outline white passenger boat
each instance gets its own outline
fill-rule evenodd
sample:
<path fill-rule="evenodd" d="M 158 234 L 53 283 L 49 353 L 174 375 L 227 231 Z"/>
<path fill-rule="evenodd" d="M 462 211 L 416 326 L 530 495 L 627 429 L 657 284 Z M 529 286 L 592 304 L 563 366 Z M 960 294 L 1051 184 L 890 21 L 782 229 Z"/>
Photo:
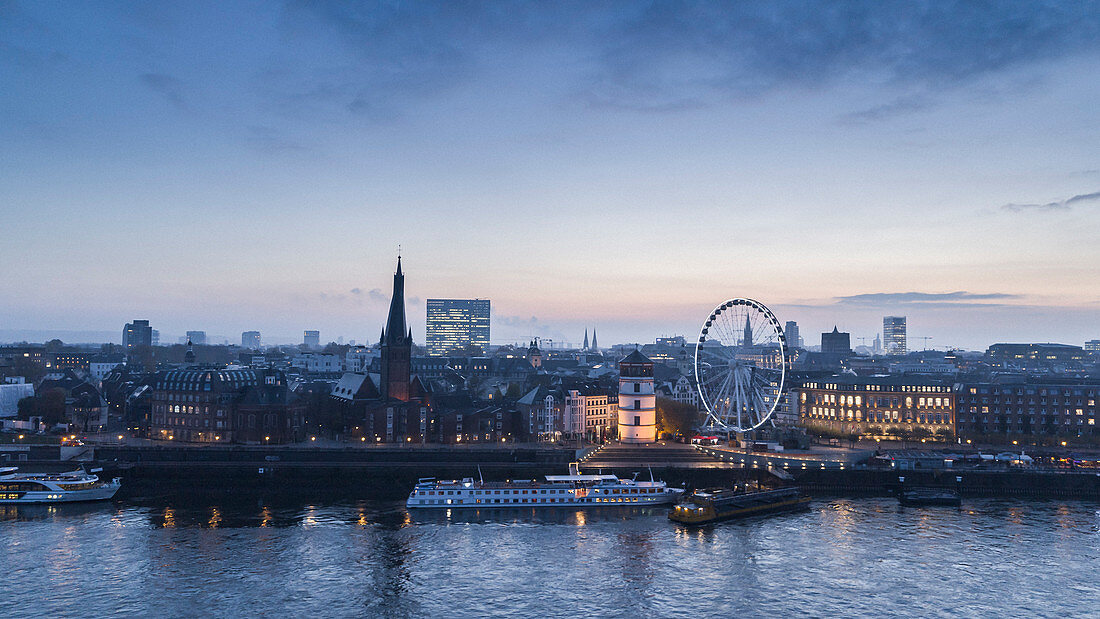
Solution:
<path fill-rule="evenodd" d="M 506 482 L 488 482 L 466 478 L 462 480 L 437 480 L 433 478 L 421 478 L 406 501 L 407 508 L 502 507 L 533 506 L 546 507 L 591 507 L 656 505 L 672 503 L 683 494 L 684 489 L 668 487 L 664 481 L 648 480 L 624 479 L 608 474 L 580 474 L 578 464 L 572 463 L 568 475 L 546 475 L 545 481 L 529 480 L 510 480 Z"/>
<path fill-rule="evenodd" d="M 100 480 L 97 475 L 80 470 L 63 473 L 18 473 L 16 467 L 0 467 L 0 504 L 43 504 L 103 500 L 112 498 L 120 488 L 120 478 L 115 478 L 108 482 Z"/>

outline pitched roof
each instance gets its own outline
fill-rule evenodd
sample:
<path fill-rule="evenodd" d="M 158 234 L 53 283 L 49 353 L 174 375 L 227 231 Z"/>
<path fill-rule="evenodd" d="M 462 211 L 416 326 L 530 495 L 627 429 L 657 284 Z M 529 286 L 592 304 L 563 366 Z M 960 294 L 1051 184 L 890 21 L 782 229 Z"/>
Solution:
<path fill-rule="evenodd" d="M 405 344 L 407 327 L 403 291 L 404 278 L 399 257 L 396 271 L 394 275 L 393 289 L 387 322 L 384 332 L 384 343 L 392 345 L 401 345 Z"/>
<path fill-rule="evenodd" d="M 631 364 L 650 364 L 654 363 L 637 349 L 619 361 L 620 364 L 624 363 Z"/>

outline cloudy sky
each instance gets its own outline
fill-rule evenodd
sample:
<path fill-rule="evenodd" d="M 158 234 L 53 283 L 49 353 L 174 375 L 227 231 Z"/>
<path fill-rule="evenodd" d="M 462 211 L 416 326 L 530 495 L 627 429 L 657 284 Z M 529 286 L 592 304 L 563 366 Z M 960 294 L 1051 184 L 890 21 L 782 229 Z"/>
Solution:
<path fill-rule="evenodd" d="M 714 305 L 736 295 L 761 299 L 783 320 L 797 320 L 808 342 L 835 324 L 857 337 L 874 337 L 884 314 L 908 315 L 910 336 L 930 336 L 930 345 L 981 349 L 993 341 L 1057 341 L 1077 344 L 1100 336 L 1100 11 L 1097 2 L 756 2 L 226 3 L 0 2 L 0 341 L 34 331 L 118 331 L 128 319 L 149 318 L 168 338 L 194 328 L 237 339 L 241 330 L 259 329 L 268 340 L 290 341 L 312 327 L 325 339 L 378 337 L 398 247 L 402 246 L 414 337 L 422 342 L 426 297 L 491 298 L 494 343 L 538 335 L 577 343 L 586 327 L 598 327 L 601 343 L 650 340 L 654 335 L 693 334 Z"/>

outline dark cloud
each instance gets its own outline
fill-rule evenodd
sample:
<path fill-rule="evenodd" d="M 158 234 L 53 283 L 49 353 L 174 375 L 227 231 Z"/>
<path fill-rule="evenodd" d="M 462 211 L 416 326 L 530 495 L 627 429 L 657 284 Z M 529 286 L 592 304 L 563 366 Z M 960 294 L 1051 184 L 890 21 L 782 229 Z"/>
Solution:
<path fill-rule="evenodd" d="M 900 293 L 873 293 L 836 297 L 834 301 L 838 304 L 865 306 L 914 305 L 949 304 L 953 305 L 964 304 L 976 304 L 987 305 L 991 301 L 1006 301 L 1020 298 L 1019 295 L 1003 293 L 972 293 L 964 291 L 943 293 L 908 292 Z"/>
<path fill-rule="evenodd" d="M 350 292 L 355 295 L 360 295 L 363 291 L 359 288 L 357 287 L 352 289 L 351 288 Z"/>
<path fill-rule="evenodd" d="M 388 299 L 381 289 L 375 288 L 376 289 L 371 289 L 368 293 L 369 298 L 373 301 L 388 301 Z"/>
<path fill-rule="evenodd" d="M 657 106 L 727 97 L 750 97 L 781 87 L 814 88 L 840 78 L 899 84 L 931 92 L 984 74 L 1100 46 L 1100 6 L 1096 2 L 1078 3 L 1027 2 L 1007 3 L 978 2 L 886 3 L 875 1 L 813 4 L 790 2 L 731 3 L 663 2 L 622 4 L 605 32 L 599 34 L 599 65 L 589 85 L 597 100 Z M 925 107 L 928 102 L 917 99 L 882 104 L 855 114 L 867 121 Z"/>
<path fill-rule="evenodd" d="M 1003 205 L 1000 209 L 1010 212 L 1041 211 L 1062 211 L 1069 210 L 1076 205 L 1100 201 L 1100 191 L 1087 194 L 1079 194 L 1063 200 L 1044 203 L 1011 203 Z"/>
<path fill-rule="evenodd" d="M 484 72 L 487 67 L 520 63 L 543 50 L 566 50 L 559 65 L 539 69 L 582 104 L 654 112 L 677 111 L 712 104 L 723 99 L 753 97 L 781 88 L 818 88 L 840 79 L 901 86 L 909 95 L 870 105 L 841 119 L 850 122 L 870 122 L 929 108 L 933 93 L 990 73 L 1100 47 L 1100 1 L 999 3 L 973 1 L 808 3 L 801 1 L 741 2 L 651 1 L 647 2 L 434 2 L 363 4 L 331 1 L 290 1 L 283 12 L 282 27 L 291 41 L 315 42 L 318 35 L 336 42 L 348 57 L 331 59 L 308 75 L 282 75 L 277 86 L 288 99 L 318 97 L 336 102 L 349 112 L 385 119 L 412 99 L 435 95 Z"/>
<path fill-rule="evenodd" d="M 158 73 L 146 73 L 138 76 L 141 83 L 152 91 L 163 96 L 174 106 L 180 109 L 186 109 L 186 106 L 183 93 L 184 88 L 180 80 L 172 76 Z"/>

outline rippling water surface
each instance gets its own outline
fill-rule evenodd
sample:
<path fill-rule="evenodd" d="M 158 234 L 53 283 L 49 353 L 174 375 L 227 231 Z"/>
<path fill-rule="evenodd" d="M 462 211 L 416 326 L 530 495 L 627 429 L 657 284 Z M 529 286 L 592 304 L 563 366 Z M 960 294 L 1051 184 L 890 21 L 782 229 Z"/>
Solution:
<path fill-rule="evenodd" d="M 509 614 L 526 617 L 589 616 L 829 616 L 1097 616 L 1100 608 L 1100 516 L 1094 503 L 966 500 L 963 508 L 900 508 L 893 499 L 816 499 L 810 512 L 686 529 L 668 522 L 664 510 L 603 511 L 527 510 L 406 513 L 401 503 L 280 504 L 252 501 L 241 504 L 185 503 L 72 505 L 55 507 L 0 507 L 0 614 L 7 616 L 101 616 L 107 614 L 169 616 L 279 615 L 284 616 L 476 616 Z"/>

